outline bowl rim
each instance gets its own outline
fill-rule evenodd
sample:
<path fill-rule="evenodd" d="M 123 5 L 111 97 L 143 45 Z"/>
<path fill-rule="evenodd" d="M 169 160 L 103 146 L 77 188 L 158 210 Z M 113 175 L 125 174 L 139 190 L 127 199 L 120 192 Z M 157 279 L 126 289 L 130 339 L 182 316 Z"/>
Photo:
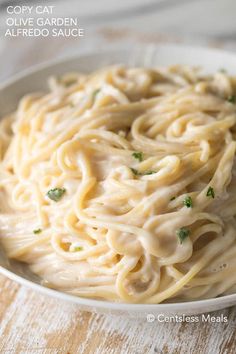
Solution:
<path fill-rule="evenodd" d="M 214 298 L 205 299 L 190 301 L 167 303 L 150 304 L 144 303 L 132 303 L 114 302 L 83 297 L 81 297 L 46 287 L 35 282 L 27 279 L 0 265 L 0 273 L 10 279 L 18 283 L 42 294 L 47 295 L 62 300 L 95 309 L 95 308 L 113 310 L 111 311 L 139 312 L 143 313 L 158 312 L 177 312 L 185 313 L 186 308 L 191 308 L 192 312 L 197 311 L 198 314 L 204 311 L 198 309 L 201 308 L 206 312 L 215 310 L 219 304 L 219 308 L 227 307 L 229 303 L 236 303 L 236 294 L 225 295 Z M 48 69 L 58 64 L 65 64 L 69 61 L 99 55 L 106 55 L 130 51 L 129 45 L 122 45 L 115 48 L 94 51 L 92 50 L 86 50 L 79 54 L 70 55 L 56 59 L 45 61 L 39 64 L 31 66 L 4 80 L 0 84 L 0 91 L 5 89 L 9 86 L 16 83 L 21 80 L 44 69 Z M 139 49 L 147 50 L 149 48 L 169 50 L 190 50 L 218 55 L 225 55 L 236 61 L 236 54 L 227 50 L 224 50 L 199 46 L 195 46 L 170 43 L 161 43 L 159 44 L 140 45 Z M 214 309 L 210 310 L 212 306 Z"/>
<path fill-rule="evenodd" d="M 46 60 L 40 63 L 30 66 L 11 76 L 4 79 L 0 82 L 0 90 L 4 89 L 8 86 L 15 83 L 19 80 L 23 79 L 30 75 L 42 70 L 51 68 L 55 65 L 60 64 L 65 64 L 72 60 L 94 56 L 99 55 L 106 55 L 119 53 L 124 52 L 131 52 L 132 50 L 128 44 L 123 45 L 118 45 L 109 49 L 99 49 L 95 50 L 89 49 L 85 49 L 82 53 L 78 53 L 70 55 L 66 55 L 62 57 L 55 59 Z M 229 50 L 215 48 L 211 48 L 203 46 L 197 45 L 190 45 L 171 43 L 161 43 L 157 44 L 149 44 L 145 45 L 141 44 L 136 48 L 137 52 L 144 51 L 151 51 L 157 49 L 172 50 L 195 51 L 201 52 L 207 54 L 226 55 L 232 59 L 236 60 L 236 53 Z"/>
<path fill-rule="evenodd" d="M 177 311 L 180 312 L 185 313 L 186 308 L 190 308 L 193 313 L 200 308 L 204 310 L 199 312 L 206 312 L 214 311 L 210 308 L 213 306 L 221 305 L 236 301 L 236 294 L 226 295 L 214 298 L 192 301 L 169 303 L 148 304 L 144 303 L 133 303 L 113 302 L 83 297 L 76 296 L 50 288 L 44 286 L 24 278 L 11 271 L 7 269 L 0 265 L 0 273 L 10 279 L 18 283 L 42 294 L 72 303 L 75 303 L 79 305 L 95 308 L 106 309 L 120 311 L 125 311 L 130 313 L 139 311 L 140 312 L 150 313 L 159 311 L 160 313 L 165 312 L 173 312 Z"/>

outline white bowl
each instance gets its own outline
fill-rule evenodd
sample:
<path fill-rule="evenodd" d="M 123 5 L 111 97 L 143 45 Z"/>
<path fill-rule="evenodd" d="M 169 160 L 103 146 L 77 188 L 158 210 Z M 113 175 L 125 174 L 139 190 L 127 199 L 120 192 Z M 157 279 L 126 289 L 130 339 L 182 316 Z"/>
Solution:
<path fill-rule="evenodd" d="M 106 65 L 118 63 L 139 66 L 185 64 L 198 66 L 202 66 L 206 72 L 213 72 L 221 68 L 225 68 L 231 74 L 236 73 L 236 55 L 222 51 L 202 48 L 186 47 L 174 45 L 159 45 L 132 49 L 127 48 L 114 51 L 109 51 L 83 55 L 49 63 L 30 69 L 0 85 L 0 117 L 9 112 L 15 109 L 18 101 L 24 94 L 38 90 L 47 89 L 47 80 L 48 76 L 62 74 L 69 71 L 77 71 L 90 72 L 90 71 Z M 135 304 L 115 303 L 82 298 L 70 295 L 41 286 L 37 277 L 28 271 L 28 266 L 15 261 L 9 261 L 3 251 L 0 252 L 0 272 L 11 279 L 42 293 L 48 295 L 78 304 L 82 309 L 90 311 L 109 312 L 138 317 L 143 317 L 150 313 L 156 316 L 159 314 L 174 315 L 189 314 L 197 314 L 225 308 L 236 304 L 236 294 L 224 296 L 212 299 L 188 302 L 156 304 L 152 305 L 146 304 Z"/>

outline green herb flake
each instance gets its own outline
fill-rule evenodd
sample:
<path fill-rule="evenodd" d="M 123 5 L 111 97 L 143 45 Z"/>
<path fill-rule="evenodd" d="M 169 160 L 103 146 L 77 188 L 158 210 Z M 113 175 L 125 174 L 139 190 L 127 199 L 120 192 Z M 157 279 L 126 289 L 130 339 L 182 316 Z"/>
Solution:
<path fill-rule="evenodd" d="M 38 234 L 42 232 L 42 229 L 38 228 L 40 229 L 37 229 L 33 230 L 34 235 L 35 234 Z"/>
<path fill-rule="evenodd" d="M 227 70 L 225 68 L 221 68 L 220 67 L 219 72 L 223 73 L 227 73 Z"/>
<path fill-rule="evenodd" d="M 186 206 L 188 208 L 192 208 L 193 206 L 193 202 L 191 197 L 189 196 L 185 197 L 185 198 L 183 202 L 184 206 Z"/>
<path fill-rule="evenodd" d="M 139 171 L 137 169 L 131 168 L 130 168 L 134 175 L 141 175 Z"/>
<path fill-rule="evenodd" d="M 83 247 L 79 246 L 75 246 L 77 247 L 74 247 L 73 251 L 76 252 L 84 250 L 83 249 Z"/>
<path fill-rule="evenodd" d="M 138 169 L 130 168 L 134 175 L 141 176 L 154 174 L 157 172 L 155 171 L 151 171 L 153 170 L 147 171 L 142 173 L 137 170 Z"/>
<path fill-rule="evenodd" d="M 97 95 L 101 90 L 102 89 L 97 89 L 93 91 L 92 95 L 93 99 L 95 99 Z"/>
<path fill-rule="evenodd" d="M 47 193 L 48 198 L 56 202 L 58 202 L 62 197 L 66 191 L 66 189 L 64 188 L 56 188 L 49 190 Z"/>
<path fill-rule="evenodd" d="M 184 227 L 181 228 L 176 231 L 176 233 L 179 239 L 180 243 L 181 244 L 182 244 L 184 240 L 188 237 L 189 237 L 190 233 L 190 230 Z"/>
<path fill-rule="evenodd" d="M 234 95 L 230 95 L 232 96 L 228 96 L 227 101 L 234 104 L 235 102 L 236 104 L 236 96 Z"/>
<path fill-rule="evenodd" d="M 170 197 L 170 201 L 172 201 L 176 199 L 176 197 L 174 195 L 171 199 Z"/>
<path fill-rule="evenodd" d="M 140 162 L 144 161 L 143 160 L 143 153 L 141 152 L 135 152 L 131 155 Z"/>
<path fill-rule="evenodd" d="M 154 174 L 157 172 L 155 171 L 149 170 L 151 171 L 144 172 L 143 175 L 149 175 Z"/>
<path fill-rule="evenodd" d="M 206 196 L 208 197 L 212 197 L 214 199 L 215 198 L 215 194 L 214 189 L 210 186 L 207 191 Z"/>

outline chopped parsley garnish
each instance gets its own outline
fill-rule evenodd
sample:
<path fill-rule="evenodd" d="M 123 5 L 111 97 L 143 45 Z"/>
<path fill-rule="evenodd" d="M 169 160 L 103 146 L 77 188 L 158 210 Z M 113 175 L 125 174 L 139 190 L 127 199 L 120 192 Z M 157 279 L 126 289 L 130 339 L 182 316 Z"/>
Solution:
<path fill-rule="evenodd" d="M 227 73 L 227 70 L 225 68 L 221 68 L 220 67 L 219 72 L 223 73 Z"/>
<path fill-rule="evenodd" d="M 184 227 L 181 228 L 176 231 L 176 233 L 177 235 L 181 244 L 182 244 L 184 240 L 188 237 L 189 237 L 190 233 L 190 230 Z"/>
<path fill-rule="evenodd" d="M 236 96 L 234 95 L 230 95 L 232 96 L 228 96 L 227 101 L 231 103 L 236 103 Z"/>
<path fill-rule="evenodd" d="M 212 197 L 214 200 L 215 196 L 215 193 L 213 188 L 211 187 L 209 187 L 206 194 L 207 197 Z"/>
<path fill-rule="evenodd" d="M 83 247 L 79 246 L 75 246 L 77 247 L 74 247 L 73 251 L 76 252 L 84 250 L 83 249 Z"/>
<path fill-rule="evenodd" d="M 42 229 L 38 228 L 40 229 L 37 229 L 33 230 L 34 235 L 35 234 L 38 234 L 42 232 Z"/>
<path fill-rule="evenodd" d="M 145 175 L 149 175 L 154 174 L 157 172 L 155 171 L 149 170 L 151 171 L 148 171 L 142 174 Z"/>
<path fill-rule="evenodd" d="M 139 171 L 133 168 L 131 168 L 131 172 L 132 171 L 134 175 L 141 175 Z"/>
<path fill-rule="evenodd" d="M 188 208 L 192 208 L 193 206 L 193 202 L 191 197 L 189 196 L 185 197 L 185 198 L 183 202 L 184 206 L 186 206 Z"/>
<path fill-rule="evenodd" d="M 143 153 L 141 152 L 135 152 L 131 155 L 140 162 L 144 161 L 143 160 Z"/>
<path fill-rule="evenodd" d="M 172 201 L 176 199 L 176 197 L 174 195 L 171 199 L 170 197 L 170 201 Z"/>
<path fill-rule="evenodd" d="M 92 94 L 93 98 L 94 99 L 95 99 L 97 95 L 101 90 L 102 89 L 97 89 L 95 90 L 94 90 Z"/>
<path fill-rule="evenodd" d="M 47 193 L 48 198 L 49 198 L 54 201 L 57 202 L 60 200 L 66 191 L 66 189 L 64 188 L 56 188 L 49 190 Z"/>
<path fill-rule="evenodd" d="M 130 168 L 134 175 L 140 176 L 149 175 L 156 173 L 156 171 L 150 171 L 152 170 L 148 171 L 142 173 L 137 170 L 138 169 Z"/>

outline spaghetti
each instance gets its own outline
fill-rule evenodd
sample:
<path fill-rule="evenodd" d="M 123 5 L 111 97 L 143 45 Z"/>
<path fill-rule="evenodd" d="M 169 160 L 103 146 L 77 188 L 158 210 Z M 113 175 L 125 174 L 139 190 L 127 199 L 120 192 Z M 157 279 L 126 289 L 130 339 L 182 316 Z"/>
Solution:
<path fill-rule="evenodd" d="M 9 258 L 28 263 L 31 270 L 40 276 L 44 285 L 79 296 L 135 303 L 159 303 L 166 300 L 179 301 L 209 298 L 236 291 L 236 221 L 236 179 L 235 174 L 236 124 L 236 80 L 220 71 L 212 75 L 203 75 L 199 69 L 181 66 L 153 69 L 115 66 L 100 70 L 89 75 L 73 73 L 50 79 L 51 92 L 32 94 L 22 98 L 16 111 L 0 121 L 0 241 Z"/>

